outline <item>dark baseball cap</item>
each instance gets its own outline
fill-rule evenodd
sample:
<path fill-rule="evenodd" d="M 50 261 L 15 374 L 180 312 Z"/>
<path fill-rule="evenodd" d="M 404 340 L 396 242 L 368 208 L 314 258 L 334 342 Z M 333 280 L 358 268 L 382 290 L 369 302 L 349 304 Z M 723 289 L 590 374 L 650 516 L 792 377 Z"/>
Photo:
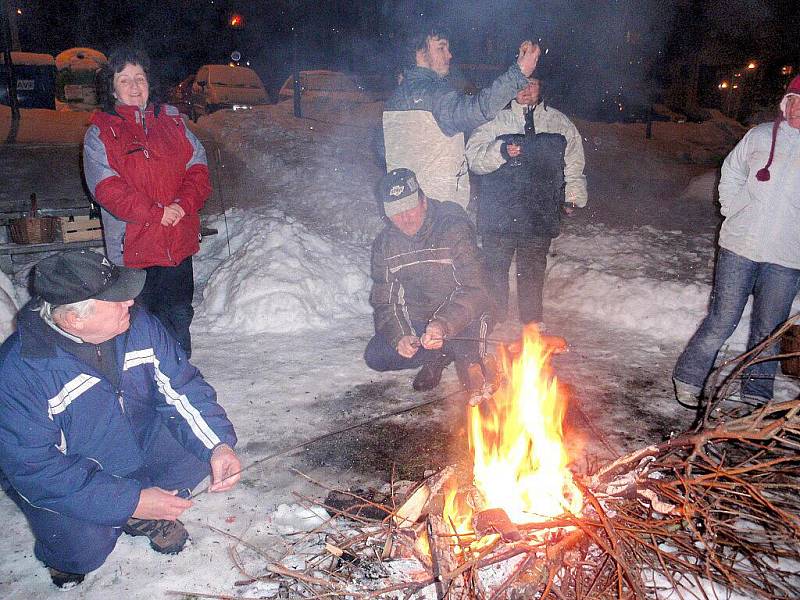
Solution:
<path fill-rule="evenodd" d="M 380 196 L 386 216 L 390 217 L 400 213 L 417 207 L 419 203 L 418 191 L 419 184 L 413 171 L 405 168 L 399 168 L 391 171 L 385 175 L 380 184 Z"/>
<path fill-rule="evenodd" d="M 35 266 L 33 284 L 35 292 L 44 300 L 54 305 L 70 304 L 90 299 L 118 302 L 131 300 L 138 296 L 144 286 L 146 274 L 143 270 L 116 266 L 103 255 L 87 250 L 75 250 L 57 253 L 42 260 Z"/>

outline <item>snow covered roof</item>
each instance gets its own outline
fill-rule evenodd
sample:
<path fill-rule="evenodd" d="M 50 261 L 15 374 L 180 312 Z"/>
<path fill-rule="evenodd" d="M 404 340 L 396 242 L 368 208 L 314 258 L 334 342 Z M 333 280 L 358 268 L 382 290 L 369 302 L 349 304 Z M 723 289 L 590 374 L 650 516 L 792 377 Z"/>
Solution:
<path fill-rule="evenodd" d="M 65 50 L 55 57 L 55 63 L 58 70 L 69 68 L 73 70 L 91 70 L 93 71 L 107 63 L 107 57 L 101 52 L 94 49 L 77 47 Z"/>
<path fill-rule="evenodd" d="M 258 76 L 253 70 L 246 67 L 223 65 L 207 65 L 209 72 L 209 82 L 253 88 L 263 89 L 263 84 Z"/>
<path fill-rule="evenodd" d="M 12 51 L 11 54 L 12 63 L 20 65 L 36 65 L 47 66 L 54 65 L 55 61 L 53 56 L 49 54 L 24 52 L 16 52 Z M 5 57 L 4 53 L 0 53 L 0 63 L 5 62 Z"/>

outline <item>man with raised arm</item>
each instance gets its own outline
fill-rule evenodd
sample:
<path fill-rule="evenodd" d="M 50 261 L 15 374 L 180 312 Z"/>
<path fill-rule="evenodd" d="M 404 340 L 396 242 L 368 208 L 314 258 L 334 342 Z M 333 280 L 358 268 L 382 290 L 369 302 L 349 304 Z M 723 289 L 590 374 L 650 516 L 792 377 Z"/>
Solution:
<path fill-rule="evenodd" d="M 464 153 L 465 145 L 464 134 L 494 118 L 528 83 L 527 79 L 535 70 L 540 54 L 539 46 L 527 40 L 521 44 L 516 62 L 490 86 L 471 96 L 454 88 L 448 76 L 452 57 L 449 47 L 448 35 L 441 28 L 427 27 L 410 40 L 407 58 L 412 65 L 404 71 L 399 86 L 386 103 L 383 115 L 383 129 L 387 172 L 399 168 L 407 168 L 413 171 L 426 194 L 438 200 L 455 202 L 466 209 L 470 199 L 468 173 Z"/>

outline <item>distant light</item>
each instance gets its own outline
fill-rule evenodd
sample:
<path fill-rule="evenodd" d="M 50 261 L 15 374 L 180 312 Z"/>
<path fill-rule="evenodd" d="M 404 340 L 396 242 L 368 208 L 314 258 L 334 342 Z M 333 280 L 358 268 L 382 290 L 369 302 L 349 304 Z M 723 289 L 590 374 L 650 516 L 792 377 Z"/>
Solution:
<path fill-rule="evenodd" d="M 757 63 L 750 61 L 752 62 L 748 63 L 747 68 L 751 70 L 755 69 L 757 65 L 755 64 Z"/>
<path fill-rule="evenodd" d="M 739 85 L 738 87 L 738 84 L 734 84 L 732 87 L 732 89 L 738 89 Z"/>
<path fill-rule="evenodd" d="M 740 77 L 743 75 L 740 73 L 735 73 L 734 76 L 736 77 Z"/>
<path fill-rule="evenodd" d="M 17 15 L 22 15 L 23 13 L 22 9 L 18 7 L 16 11 Z"/>
<path fill-rule="evenodd" d="M 723 81 L 717 86 L 721 89 L 726 89 L 729 87 L 729 83 L 727 81 Z"/>
<path fill-rule="evenodd" d="M 242 29 L 245 24 L 245 18 L 242 14 L 238 13 L 232 13 L 229 18 L 228 24 L 231 28 L 238 29 Z"/>
<path fill-rule="evenodd" d="M 788 75 L 792 74 L 793 70 L 793 66 L 789 65 L 788 65 L 781 67 L 781 74 L 784 75 Z"/>

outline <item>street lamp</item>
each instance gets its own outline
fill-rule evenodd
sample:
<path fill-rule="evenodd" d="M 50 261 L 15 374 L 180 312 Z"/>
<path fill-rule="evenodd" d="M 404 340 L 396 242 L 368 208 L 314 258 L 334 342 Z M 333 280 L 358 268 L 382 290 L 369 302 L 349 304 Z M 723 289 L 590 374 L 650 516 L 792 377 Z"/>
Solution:
<path fill-rule="evenodd" d="M 228 25 L 233 29 L 240 29 L 244 28 L 245 22 L 245 18 L 242 14 L 238 13 L 232 13 L 228 20 Z"/>

